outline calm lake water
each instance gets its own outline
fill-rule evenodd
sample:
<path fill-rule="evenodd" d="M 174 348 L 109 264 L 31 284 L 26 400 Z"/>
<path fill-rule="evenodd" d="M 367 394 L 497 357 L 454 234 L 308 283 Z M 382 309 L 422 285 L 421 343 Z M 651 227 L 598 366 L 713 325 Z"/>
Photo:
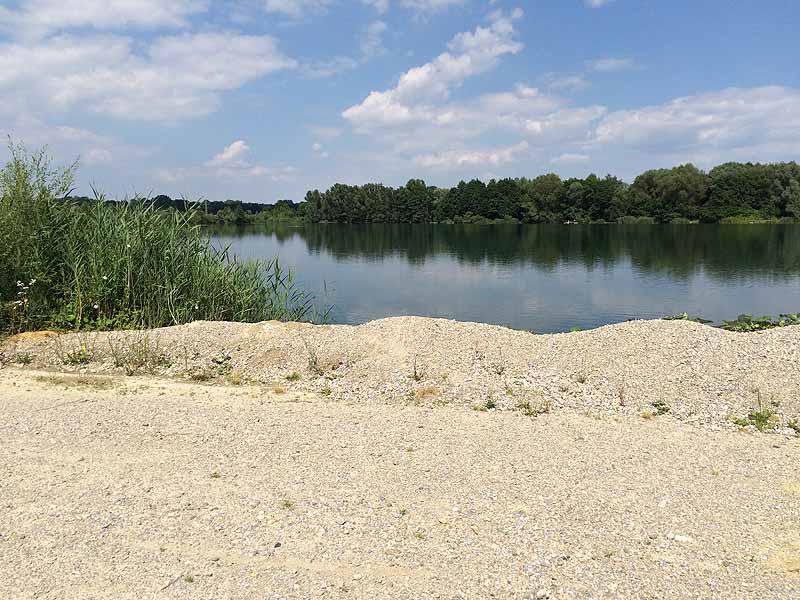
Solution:
<path fill-rule="evenodd" d="M 636 318 L 655 318 L 685 312 L 717 321 L 735 318 L 739 313 L 772 314 L 800 311 L 800 225 L 696 226 L 599 225 L 581 226 L 316 225 L 303 227 L 227 228 L 213 229 L 215 242 L 231 246 L 238 257 L 278 258 L 296 271 L 302 285 L 333 305 L 332 322 L 356 324 L 387 316 L 416 315 L 492 323 L 539 332 L 567 331 L 574 327 L 589 328 Z"/>

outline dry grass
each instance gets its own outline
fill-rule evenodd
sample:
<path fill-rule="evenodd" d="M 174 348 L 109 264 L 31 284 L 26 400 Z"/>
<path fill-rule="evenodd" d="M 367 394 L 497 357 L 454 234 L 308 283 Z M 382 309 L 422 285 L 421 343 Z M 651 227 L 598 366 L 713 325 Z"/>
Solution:
<path fill-rule="evenodd" d="M 36 381 L 50 385 L 54 385 L 71 388 L 88 388 L 98 390 L 105 390 L 112 389 L 118 386 L 119 382 L 112 378 L 108 377 L 80 375 L 82 376 L 58 375 L 55 374 L 51 375 L 42 375 L 34 377 Z"/>
<path fill-rule="evenodd" d="M 434 387 L 430 386 L 426 386 L 415 391 L 415 398 L 417 402 L 423 402 L 429 399 L 437 397 L 440 393 L 438 389 Z"/>

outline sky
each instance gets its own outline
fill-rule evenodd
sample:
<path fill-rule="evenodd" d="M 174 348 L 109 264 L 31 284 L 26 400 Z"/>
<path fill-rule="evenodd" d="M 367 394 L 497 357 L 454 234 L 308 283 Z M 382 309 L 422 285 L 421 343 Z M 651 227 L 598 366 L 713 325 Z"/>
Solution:
<path fill-rule="evenodd" d="M 57 163 L 81 158 L 76 191 L 87 194 L 92 186 L 115 198 L 161 194 L 192 199 L 274 202 L 285 197 L 300 202 L 308 189 L 325 189 L 334 183 L 403 185 L 409 178 L 422 178 L 430 185 L 449 186 L 471 178 L 530 177 L 553 171 L 565 177 L 613 173 L 630 182 L 641 171 L 691 162 L 706 169 L 725 161 L 800 161 L 800 6 L 793 0 L 173 0 L 0 0 L 0 134 L 33 149 L 46 146 Z"/>

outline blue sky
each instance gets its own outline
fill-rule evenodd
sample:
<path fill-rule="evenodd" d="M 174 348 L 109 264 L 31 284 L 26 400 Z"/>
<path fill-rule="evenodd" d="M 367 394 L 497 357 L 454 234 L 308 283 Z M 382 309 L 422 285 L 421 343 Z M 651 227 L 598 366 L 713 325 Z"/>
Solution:
<path fill-rule="evenodd" d="M 473 0 L 24 0 L 0 3 L 0 132 L 33 148 L 46 144 L 60 162 L 80 156 L 79 190 L 87 193 L 90 183 L 114 196 L 160 193 L 186 197 L 271 202 L 281 198 L 301 199 L 308 188 L 325 188 L 336 182 L 402 184 L 413 176 L 442 187 L 473 177 L 533 176 L 552 171 L 564 176 L 613 173 L 629 180 L 643 169 L 693 162 L 704 168 L 729 160 L 800 160 L 800 40 L 800 12 L 794 0 L 563 0 L 522 2 Z"/>

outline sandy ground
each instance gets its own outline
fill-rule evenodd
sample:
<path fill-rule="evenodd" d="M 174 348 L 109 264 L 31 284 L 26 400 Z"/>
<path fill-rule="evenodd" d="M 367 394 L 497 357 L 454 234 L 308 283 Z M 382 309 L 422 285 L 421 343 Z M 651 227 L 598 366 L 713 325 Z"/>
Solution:
<path fill-rule="evenodd" d="M 303 383 L 229 385 L 119 375 L 57 374 L 8 365 L 0 373 L 0 598 L 189 598 L 196 599 L 363 598 L 595 598 L 800 598 L 800 441 L 794 435 L 709 427 L 667 414 L 647 419 L 632 411 L 591 412 L 560 404 L 534 418 L 516 410 L 479 412 L 462 405 L 434 406 L 372 402 L 315 392 Z"/>

